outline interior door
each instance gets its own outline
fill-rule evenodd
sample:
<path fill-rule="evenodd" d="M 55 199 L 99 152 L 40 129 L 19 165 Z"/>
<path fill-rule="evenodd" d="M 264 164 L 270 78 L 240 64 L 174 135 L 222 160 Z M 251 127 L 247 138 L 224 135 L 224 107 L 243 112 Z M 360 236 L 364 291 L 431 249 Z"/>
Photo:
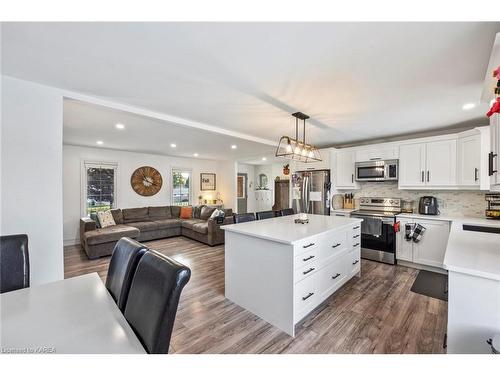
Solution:
<path fill-rule="evenodd" d="M 400 148 L 399 173 L 399 186 L 403 187 L 406 186 L 425 186 L 425 143 L 416 143 L 418 144 L 401 145 Z"/>
<path fill-rule="evenodd" d="M 248 198 L 247 183 L 248 177 L 246 173 L 238 173 L 237 178 L 237 213 L 247 213 L 247 206 Z"/>
<path fill-rule="evenodd" d="M 456 170 L 457 158 L 456 154 L 457 148 L 457 140 L 444 140 L 442 141 L 428 142 L 426 145 L 426 175 L 425 177 L 427 186 L 445 186 L 456 185 L 457 181 L 456 176 Z"/>

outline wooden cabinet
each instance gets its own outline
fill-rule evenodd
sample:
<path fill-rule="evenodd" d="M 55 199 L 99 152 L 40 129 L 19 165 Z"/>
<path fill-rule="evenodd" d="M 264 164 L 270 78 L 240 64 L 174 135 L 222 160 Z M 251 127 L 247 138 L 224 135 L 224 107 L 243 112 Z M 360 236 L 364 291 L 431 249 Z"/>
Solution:
<path fill-rule="evenodd" d="M 332 160 L 331 175 L 334 177 L 332 182 L 335 189 L 347 189 L 351 190 L 360 188 L 355 180 L 355 162 L 356 152 L 353 150 L 339 150 L 337 151 L 332 151 L 332 155 L 331 160 Z"/>
<path fill-rule="evenodd" d="M 463 187 L 478 187 L 480 184 L 481 164 L 481 138 L 480 134 L 476 134 L 463 137 L 459 137 L 458 142 L 458 184 Z"/>
<path fill-rule="evenodd" d="M 457 143 L 456 139 L 447 139 L 429 142 L 403 145 L 400 146 L 399 179 L 399 187 L 403 188 L 435 187 L 442 188 L 457 186 L 456 172 L 457 158 Z"/>
<path fill-rule="evenodd" d="M 450 229 L 450 225 L 449 221 L 441 220 L 428 220 L 416 218 L 397 218 L 400 223 L 401 232 L 398 232 L 396 240 L 396 259 L 439 268 L 443 268 L 443 263 Z M 424 234 L 419 242 L 407 241 L 405 237 L 405 228 L 408 224 L 413 228 L 415 224 L 419 224 L 426 228 Z"/>

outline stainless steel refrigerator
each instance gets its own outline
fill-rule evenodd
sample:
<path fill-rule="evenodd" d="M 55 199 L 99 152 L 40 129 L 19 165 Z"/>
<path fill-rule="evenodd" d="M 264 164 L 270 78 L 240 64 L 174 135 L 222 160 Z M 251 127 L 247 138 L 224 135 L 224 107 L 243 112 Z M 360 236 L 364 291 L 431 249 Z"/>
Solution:
<path fill-rule="evenodd" d="M 306 212 L 311 214 L 330 215 L 330 170 L 313 170 L 311 171 L 298 171 L 292 175 L 292 206 L 296 213 Z"/>

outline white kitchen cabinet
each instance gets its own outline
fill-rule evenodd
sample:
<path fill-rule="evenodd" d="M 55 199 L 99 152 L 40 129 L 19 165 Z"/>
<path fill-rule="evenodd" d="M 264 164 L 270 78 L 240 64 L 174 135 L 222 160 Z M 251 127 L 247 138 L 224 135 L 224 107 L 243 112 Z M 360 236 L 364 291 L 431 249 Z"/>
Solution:
<path fill-rule="evenodd" d="M 406 187 L 418 187 L 425 186 L 425 175 L 426 147 L 425 143 L 417 143 L 415 144 L 401 145 L 399 153 L 400 157 L 399 164 L 399 185 L 401 188 Z"/>
<path fill-rule="evenodd" d="M 416 218 L 404 218 L 397 217 L 397 220 L 400 221 L 400 232 L 398 232 L 396 240 L 396 259 L 433 267 L 442 268 L 450 229 L 450 225 L 449 221 L 441 220 L 428 220 Z M 413 226 L 418 223 L 427 229 L 419 242 L 409 241 L 405 240 L 405 225 L 408 224 Z"/>
<path fill-rule="evenodd" d="M 331 175 L 334 176 L 333 183 L 335 189 L 357 189 L 359 188 L 358 184 L 355 180 L 355 154 L 356 154 L 354 150 L 338 150 L 332 152 L 332 167 Z"/>
<path fill-rule="evenodd" d="M 322 149 L 324 150 L 320 150 L 319 149 L 322 160 L 308 163 L 298 162 L 299 161 L 294 161 L 293 171 L 319 170 L 322 169 L 329 169 L 331 168 L 330 163 L 330 150 L 328 149 Z"/>
<path fill-rule="evenodd" d="M 458 142 L 458 184 L 462 187 L 477 187 L 480 185 L 481 163 L 481 138 L 480 134 L 476 134 L 463 137 L 459 137 Z"/>
<path fill-rule="evenodd" d="M 399 177 L 399 187 L 403 189 L 406 188 L 449 188 L 457 185 L 456 171 L 457 161 L 457 143 L 456 139 L 445 139 L 422 143 L 408 144 L 400 146 Z"/>
<path fill-rule="evenodd" d="M 500 163 L 499 164 L 500 152 L 500 114 L 495 114 L 490 117 L 490 141 L 491 145 L 489 158 L 491 158 L 489 169 L 490 179 L 490 189 L 496 191 L 500 191 L 500 173 L 499 169 Z"/>
<path fill-rule="evenodd" d="M 394 145 L 390 145 L 378 144 L 378 145 L 360 148 L 361 149 L 356 150 L 355 161 L 360 162 L 378 160 L 385 160 L 398 159 L 399 156 L 398 147 Z"/>

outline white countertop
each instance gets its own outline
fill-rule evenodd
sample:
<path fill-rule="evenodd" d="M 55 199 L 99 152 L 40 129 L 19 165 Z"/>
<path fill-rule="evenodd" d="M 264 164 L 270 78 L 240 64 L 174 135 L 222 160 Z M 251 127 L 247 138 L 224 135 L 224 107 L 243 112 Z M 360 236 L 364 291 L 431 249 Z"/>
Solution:
<path fill-rule="evenodd" d="M 360 208 L 346 209 L 335 209 L 331 208 L 331 212 L 344 213 L 351 213 L 358 210 Z"/>
<path fill-rule="evenodd" d="M 309 237 L 335 230 L 347 226 L 359 223 L 363 220 L 336 216 L 318 215 L 308 214 L 309 223 L 305 224 L 296 224 L 294 221 L 299 215 L 292 215 L 242 223 L 220 226 L 224 230 L 247 235 L 273 241 L 292 245 L 297 241 L 305 239 Z"/>

